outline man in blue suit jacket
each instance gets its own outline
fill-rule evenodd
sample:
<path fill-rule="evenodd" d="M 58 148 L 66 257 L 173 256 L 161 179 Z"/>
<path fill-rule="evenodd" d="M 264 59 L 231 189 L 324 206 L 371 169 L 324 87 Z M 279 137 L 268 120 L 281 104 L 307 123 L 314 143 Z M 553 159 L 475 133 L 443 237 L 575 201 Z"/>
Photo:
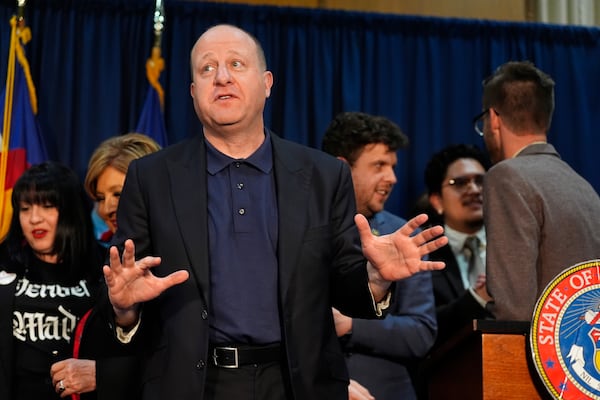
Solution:
<path fill-rule="evenodd" d="M 431 276 L 430 272 L 422 272 L 396 283 L 395 298 L 385 319 L 371 320 L 348 317 L 334 310 L 336 330 L 342 342 L 350 377 L 365 387 L 378 400 L 417 399 L 409 373 L 409 366 L 427 354 L 434 342 L 437 328 Z M 397 181 L 394 169 L 397 163 L 397 151 L 408 146 L 408 139 L 397 125 L 387 118 L 359 112 L 345 112 L 339 114 L 332 120 L 325 133 L 322 144 L 323 150 L 347 163 L 351 170 L 358 211 L 367 218 L 372 231 L 375 235 L 390 234 L 405 224 L 405 220 L 384 210 L 384 205 Z"/>
<path fill-rule="evenodd" d="M 421 271 L 442 268 L 443 262 L 424 262 L 421 257 L 447 243 L 440 226 L 410 236 L 427 218 L 417 217 L 391 235 L 377 237 L 371 234 L 366 219 L 356 214 L 350 171 L 345 164 L 324 153 L 281 139 L 264 127 L 262 112 L 274 80 L 259 42 L 247 32 L 230 25 L 218 25 L 207 30 L 197 41 L 191 53 L 192 78 L 191 93 L 195 109 L 203 126 L 203 134 L 130 164 L 118 210 L 118 229 L 112 242 L 122 249 L 121 255 L 115 246 L 110 249 L 110 267 L 104 269 L 119 340 L 142 342 L 142 399 L 347 399 L 348 374 L 334 329 L 331 305 L 350 315 L 369 319 L 383 316 L 391 298 L 392 283 Z"/>

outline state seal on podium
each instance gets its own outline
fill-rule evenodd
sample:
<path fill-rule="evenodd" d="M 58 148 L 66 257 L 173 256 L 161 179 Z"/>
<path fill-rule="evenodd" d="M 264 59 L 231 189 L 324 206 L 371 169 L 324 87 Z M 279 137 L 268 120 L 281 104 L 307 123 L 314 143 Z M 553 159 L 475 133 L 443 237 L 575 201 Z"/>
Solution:
<path fill-rule="evenodd" d="M 530 330 L 530 343 L 533 362 L 543 384 L 554 399 L 574 400 L 587 399 L 600 399 L 600 258 L 580 263 L 568 268 L 550 282 L 540 296 L 535 307 Z"/>

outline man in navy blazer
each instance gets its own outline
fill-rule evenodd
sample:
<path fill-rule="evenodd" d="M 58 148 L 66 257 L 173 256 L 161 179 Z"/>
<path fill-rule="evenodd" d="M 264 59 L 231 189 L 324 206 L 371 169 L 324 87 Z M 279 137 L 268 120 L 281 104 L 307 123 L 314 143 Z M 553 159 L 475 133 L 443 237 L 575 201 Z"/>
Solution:
<path fill-rule="evenodd" d="M 431 272 L 422 272 L 396 283 L 394 300 L 385 318 L 377 320 L 370 319 L 350 318 L 334 309 L 334 318 L 337 332 L 342 344 L 351 378 L 365 387 L 377 400 L 416 399 L 416 394 L 408 370 L 427 354 L 434 342 L 437 329 Z M 394 122 L 384 117 L 358 112 L 342 112 L 333 119 L 326 130 L 322 143 L 323 150 L 347 163 L 351 170 L 358 212 L 366 217 L 374 234 L 389 234 L 405 224 L 405 220 L 385 210 L 384 206 L 397 181 L 394 169 L 397 164 L 397 151 L 408 146 L 408 138 Z"/>
<path fill-rule="evenodd" d="M 442 262 L 423 262 L 421 257 L 447 243 L 440 226 L 410 236 L 428 217 L 417 216 L 393 234 L 379 237 L 372 235 L 365 217 L 356 215 L 351 176 L 347 165 L 327 154 L 281 139 L 264 127 L 262 112 L 274 80 L 259 42 L 247 32 L 230 25 L 218 25 L 207 30 L 197 41 L 191 53 L 192 76 L 191 93 L 196 112 L 203 126 L 203 134 L 130 164 L 118 211 L 118 229 L 112 242 L 122 249 L 110 248 L 110 267 L 104 269 L 119 340 L 143 342 L 141 391 L 143 399 L 347 399 L 348 376 L 333 324 L 332 305 L 347 314 L 363 318 L 383 317 L 394 288 L 391 282 L 411 276 L 419 271 L 443 268 Z"/>

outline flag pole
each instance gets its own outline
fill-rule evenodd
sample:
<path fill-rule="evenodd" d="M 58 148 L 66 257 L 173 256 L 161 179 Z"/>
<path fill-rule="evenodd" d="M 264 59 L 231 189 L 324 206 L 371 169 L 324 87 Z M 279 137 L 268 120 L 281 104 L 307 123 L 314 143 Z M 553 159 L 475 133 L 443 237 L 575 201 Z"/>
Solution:
<path fill-rule="evenodd" d="M 24 26 L 24 9 L 26 4 L 26 0 L 17 0 L 17 17 L 12 17 L 10 21 L 11 29 L 6 80 L 5 91 L 4 116 L 3 121 L 1 151 L 0 164 L 0 230 L 3 237 L 9 222 L 5 220 L 11 213 L 6 213 L 6 184 L 8 160 L 9 156 L 10 135 L 12 119 L 12 112 L 15 77 L 15 61 L 18 33 L 16 31 Z"/>
<path fill-rule="evenodd" d="M 163 0 L 156 0 L 156 3 L 154 17 L 154 31 L 155 37 L 154 46 L 161 48 L 161 43 L 162 32 L 164 29 L 164 5 Z"/>
<path fill-rule="evenodd" d="M 17 67 L 21 68 L 28 94 L 30 110 L 33 115 L 37 115 L 37 96 L 24 46 L 32 39 L 31 29 L 26 25 L 24 16 L 25 12 L 26 0 L 17 0 L 17 10 L 10 20 L 11 30 L 5 91 L 5 102 L 3 106 L 4 114 L 2 129 L 0 165 L 0 241 L 4 239 L 8 229 L 13 211 L 10 202 L 10 192 L 6 186 L 11 184 L 8 179 L 8 173 L 12 174 L 11 150 L 11 136 L 20 135 L 20 131 L 12 132 L 15 107 L 15 85 L 18 78 Z"/>
<path fill-rule="evenodd" d="M 154 29 L 154 42 L 150 58 L 147 60 L 146 65 L 147 78 L 151 86 L 154 87 L 158 94 L 160 103 L 162 110 L 164 107 L 164 91 L 159 81 L 160 74 L 164 69 L 164 60 L 161 55 L 161 47 L 162 33 L 164 29 L 164 23 L 165 19 L 164 14 L 164 5 L 163 0 L 156 0 L 153 29 Z"/>

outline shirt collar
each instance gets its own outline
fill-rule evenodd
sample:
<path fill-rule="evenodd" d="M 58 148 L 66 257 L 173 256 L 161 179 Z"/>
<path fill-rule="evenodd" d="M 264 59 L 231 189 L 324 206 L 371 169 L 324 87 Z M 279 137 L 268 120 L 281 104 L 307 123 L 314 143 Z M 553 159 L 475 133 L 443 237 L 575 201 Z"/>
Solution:
<path fill-rule="evenodd" d="M 539 144 L 543 144 L 548 143 L 545 141 L 537 141 L 530 143 L 518 150 L 511 158 L 515 158 L 516 157 L 528 147 L 534 145 Z"/>
<path fill-rule="evenodd" d="M 458 231 L 449 227 L 450 226 L 444 225 L 445 230 L 444 233 L 446 237 L 448 237 L 449 244 L 452 250 L 456 254 L 462 252 L 466 238 L 474 234 L 468 234 Z M 485 228 L 483 227 L 478 231 L 474 235 L 480 240 L 481 245 L 485 247 L 486 243 L 486 239 Z"/>
<path fill-rule="evenodd" d="M 233 162 L 237 161 L 241 161 L 249 164 L 260 170 L 264 173 L 269 173 L 272 169 L 273 165 L 272 148 L 271 140 L 269 131 L 265 129 L 265 139 L 258 149 L 246 159 L 235 159 L 228 156 L 216 149 L 210 142 L 205 139 L 207 159 L 207 170 L 211 175 L 215 175 Z"/>

